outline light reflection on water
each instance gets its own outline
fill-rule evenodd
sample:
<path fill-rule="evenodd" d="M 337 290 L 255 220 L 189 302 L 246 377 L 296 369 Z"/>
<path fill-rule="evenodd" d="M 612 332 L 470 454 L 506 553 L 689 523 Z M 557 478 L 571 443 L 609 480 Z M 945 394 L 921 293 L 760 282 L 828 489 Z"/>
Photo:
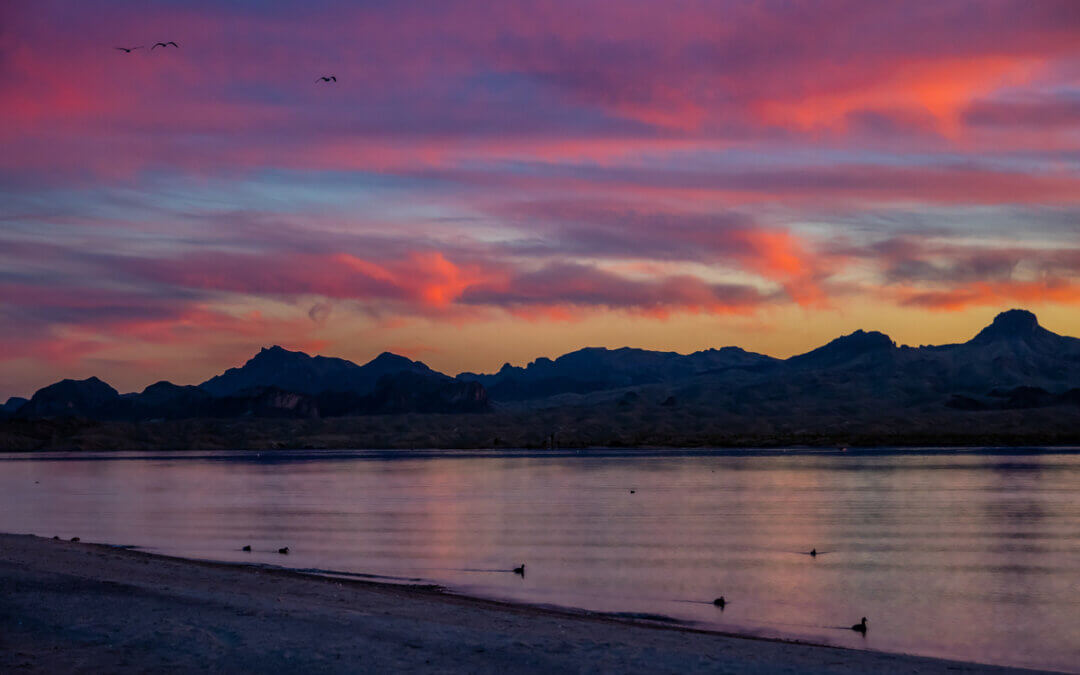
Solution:
<path fill-rule="evenodd" d="M 502 598 L 607 611 L 661 614 L 725 630 L 1005 664 L 1075 669 L 1080 662 L 1080 453 L 974 454 L 618 453 L 601 456 L 494 453 L 333 453 L 0 455 L 0 530 L 140 546 L 149 550 L 219 560 L 236 560 L 430 580 L 454 589 Z M 871 619 L 865 639 L 846 628 L 864 615 Z M 730 602 L 722 612 L 710 603 L 721 593 Z M 524 579 L 508 571 L 521 562 L 527 563 Z M 287 559 L 275 551 L 287 544 L 291 552 Z"/>

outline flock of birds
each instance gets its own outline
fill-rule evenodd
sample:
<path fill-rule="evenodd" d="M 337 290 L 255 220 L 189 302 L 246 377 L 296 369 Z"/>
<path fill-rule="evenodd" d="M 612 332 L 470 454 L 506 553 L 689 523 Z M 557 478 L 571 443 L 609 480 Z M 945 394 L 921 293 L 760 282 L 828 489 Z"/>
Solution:
<path fill-rule="evenodd" d="M 868 621 L 866 617 L 862 617 L 861 621 L 851 626 L 851 630 L 859 633 L 865 636 L 868 628 L 867 623 Z M 712 604 L 722 610 L 724 609 L 727 603 L 725 597 L 721 595 L 714 600 Z M 524 578 L 525 574 L 525 563 L 521 563 L 521 565 L 512 569 L 513 573 Z M 815 547 L 806 554 L 816 558 L 818 553 Z M 249 550 L 246 546 L 244 550 Z"/>
<path fill-rule="evenodd" d="M 850 629 L 865 636 L 868 628 L 866 617 L 862 617 L 861 621 L 851 626 Z M 720 596 L 714 600 L 712 604 L 722 610 L 726 607 L 727 602 L 724 596 Z M 815 558 L 817 557 L 818 553 L 815 547 L 805 554 Z"/>
<path fill-rule="evenodd" d="M 170 47 L 179 49 L 180 45 L 176 42 L 171 40 L 169 41 L 160 41 L 153 44 L 149 49 L 150 52 L 159 47 L 166 49 Z M 337 79 L 335 75 L 328 75 L 319 77 L 314 81 L 317 83 L 337 83 Z M 127 54 L 130 54 L 137 50 L 146 48 L 143 46 L 126 47 L 118 46 L 114 48 Z"/>
<path fill-rule="evenodd" d="M 866 617 L 862 617 L 861 621 L 851 626 L 851 630 L 859 633 L 865 636 L 868 628 Z M 720 596 L 711 603 L 722 611 L 726 606 L 727 602 L 724 596 Z M 522 562 L 519 566 L 515 567 L 511 570 L 514 574 L 524 578 L 526 564 Z M 807 552 L 806 554 L 816 558 L 818 554 L 816 547 Z M 287 555 L 289 552 L 289 548 L 285 547 L 278 550 L 278 554 Z M 252 552 L 251 545 L 246 545 L 241 549 L 245 552 Z M 72 541 L 78 541 L 78 538 L 73 538 Z"/>
<path fill-rule="evenodd" d="M 862 617 L 860 622 L 851 626 L 851 630 L 859 633 L 865 636 L 868 628 L 867 623 L 868 621 L 866 617 Z M 727 602 L 724 596 L 720 596 L 714 600 L 712 604 L 722 610 L 726 607 Z M 513 573 L 524 578 L 525 574 L 525 563 L 521 563 L 520 565 L 512 569 Z M 288 555 L 290 551 L 288 546 L 278 549 L 278 553 L 282 555 Z M 241 550 L 245 552 L 252 552 L 252 547 L 249 545 L 244 545 Z M 813 557 L 817 556 L 816 547 L 807 553 Z M 72 537 L 71 542 L 80 542 L 79 537 Z M 60 537 L 52 537 L 56 540 Z"/>
<path fill-rule="evenodd" d="M 851 630 L 859 633 L 865 636 L 868 628 L 867 623 L 868 621 L 866 617 L 862 617 L 860 622 L 851 626 Z M 727 602 L 724 596 L 720 596 L 713 601 L 714 605 L 722 610 L 726 607 Z M 807 554 L 815 558 L 817 557 L 818 553 L 815 546 Z M 522 571 L 524 567 L 522 564 Z"/>

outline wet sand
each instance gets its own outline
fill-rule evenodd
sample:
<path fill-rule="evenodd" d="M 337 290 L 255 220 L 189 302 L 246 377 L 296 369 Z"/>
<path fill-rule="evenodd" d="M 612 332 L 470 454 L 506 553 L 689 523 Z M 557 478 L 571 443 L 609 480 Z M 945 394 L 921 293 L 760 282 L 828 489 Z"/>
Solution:
<path fill-rule="evenodd" d="M 194 561 L 99 545 L 54 540 L 24 535 L 0 534 L 0 672 L 296 671 L 307 672 L 593 672 L 888 673 L 1033 672 L 911 656 L 744 637 L 577 612 L 546 609 L 460 596 L 429 587 L 405 586 L 318 577 L 275 568 Z"/>

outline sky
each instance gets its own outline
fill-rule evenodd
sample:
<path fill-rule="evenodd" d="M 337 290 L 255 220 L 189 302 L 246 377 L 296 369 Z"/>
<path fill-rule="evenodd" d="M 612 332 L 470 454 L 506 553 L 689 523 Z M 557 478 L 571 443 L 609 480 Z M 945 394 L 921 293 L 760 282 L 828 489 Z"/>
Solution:
<path fill-rule="evenodd" d="M 25 395 L 59 378 L 98 376 L 127 392 L 160 380 L 197 383 L 272 344 L 364 362 L 387 349 L 448 372 L 490 371 L 587 346 L 633 346 L 686 352 L 732 344 L 783 358 L 859 328 L 882 330 L 904 345 L 964 341 L 1005 308 L 1027 307 L 1052 331 L 1080 336 L 1080 3 L 1073 0 L 746 1 L 631 0 L 280 2 L 6 0 L 0 6 L 0 396 Z"/>

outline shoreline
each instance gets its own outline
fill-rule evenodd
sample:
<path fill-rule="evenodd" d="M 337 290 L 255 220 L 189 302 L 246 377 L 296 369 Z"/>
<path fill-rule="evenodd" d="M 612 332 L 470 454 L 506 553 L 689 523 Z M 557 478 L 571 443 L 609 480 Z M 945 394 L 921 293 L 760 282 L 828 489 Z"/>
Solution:
<path fill-rule="evenodd" d="M 68 542 L 33 536 L 0 533 L 0 670 L 22 668 L 34 673 L 61 670 L 266 670 L 286 666 L 328 672 L 395 669 L 452 672 L 536 672 L 598 670 L 681 672 L 725 668 L 748 672 L 1046 672 L 726 632 L 578 609 L 539 606 L 467 595 L 430 584 L 414 585 L 328 575 L 272 566 L 191 559 L 102 544 Z"/>
<path fill-rule="evenodd" d="M 38 450 L 12 450 L 0 448 L 0 456 L 8 460 L 30 455 L 41 456 L 65 456 L 72 459 L 113 456 L 125 459 L 181 456 L 194 458 L 230 455 L 266 456 L 279 460 L 292 458 L 319 457 L 373 459 L 422 458 L 527 457 L 531 458 L 612 457 L 712 456 L 735 457 L 770 457 L 786 455 L 819 455 L 864 457 L 912 454 L 924 455 L 995 455 L 1030 454 L 1080 454 L 1080 443 L 1053 445 L 884 445 L 862 446 L 812 445 L 745 446 L 596 446 L 547 448 L 511 447 L 444 448 L 440 447 L 394 448 L 349 448 L 276 447 L 266 448 L 167 448 L 155 450 L 104 448 L 76 449 L 55 448 Z"/>
<path fill-rule="evenodd" d="M 1080 444 L 1074 409 L 1037 409 L 995 412 L 991 418 L 985 413 L 966 413 L 959 416 L 921 414 L 899 421 L 817 417 L 799 422 L 789 419 L 720 420 L 685 411 L 676 419 L 642 425 L 640 416 L 627 411 L 580 416 L 565 409 L 539 410 L 526 413 L 497 412 L 473 415 L 417 414 L 327 418 L 314 420 L 265 418 L 222 419 L 202 418 L 138 422 L 98 421 L 81 418 L 37 419 L 0 419 L 0 451 L 170 450 L 271 449 L 347 449 L 359 446 L 406 450 L 416 448 L 465 449 L 481 448 L 542 450 L 550 446 L 551 437 L 543 430 L 561 428 L 555 447 L 569 450 L 596 447 L 627 448 L 679 447 L 684 448 L 870 447 L 927 446 L 950 447 L 1003 447 L 1074 446 Z"/>

